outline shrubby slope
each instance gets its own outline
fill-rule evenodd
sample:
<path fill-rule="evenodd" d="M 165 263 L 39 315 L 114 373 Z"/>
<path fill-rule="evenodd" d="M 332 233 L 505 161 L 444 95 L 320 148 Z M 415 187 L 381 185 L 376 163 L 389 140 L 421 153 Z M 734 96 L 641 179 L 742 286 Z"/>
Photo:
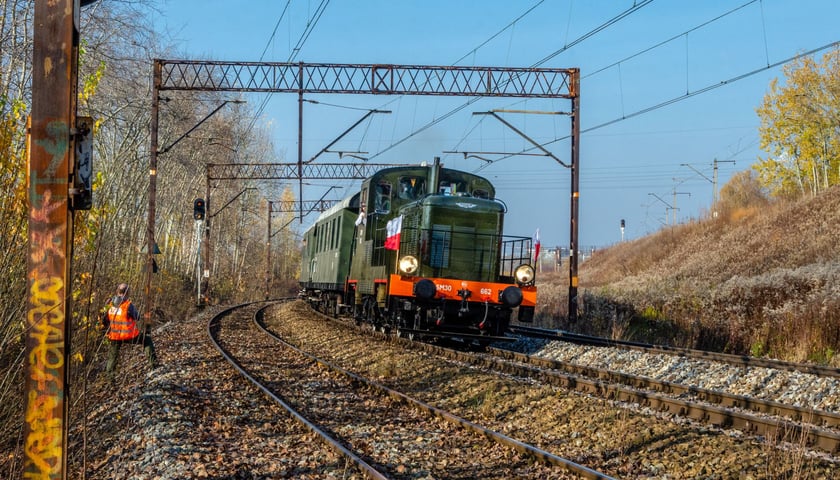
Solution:
<path fill-rule="evenodd" d="M 840 345 L 840 187 L 834 187 L 817 196 L 797 201 L 724 208 L 718 217 L 667 228 L 649 236 L 620 244 L 598 252 L 580 265 L 581 321 L 574 325 L 562 325 L 566 300 L 565 275 L 543 280 L 542 321 L 575 330 L 610 336 L 690 347 L 777 357 L 790 360 L 838 363 L 835 353 Z"/>

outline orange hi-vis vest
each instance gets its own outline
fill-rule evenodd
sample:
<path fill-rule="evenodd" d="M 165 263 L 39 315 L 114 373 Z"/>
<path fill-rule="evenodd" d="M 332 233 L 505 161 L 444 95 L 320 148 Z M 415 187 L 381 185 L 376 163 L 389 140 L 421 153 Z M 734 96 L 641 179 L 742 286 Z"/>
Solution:
<path fill-rule="evenodd" d="M 128 317 L 128 308 L 130 304 L 130 300 L 124 300 L 118 307 L 112 304 L 108 311 L 109 327 L 108 336 L 109 340 L 129 340 L 137 337 L 140 333 L 135 320 Z"/>

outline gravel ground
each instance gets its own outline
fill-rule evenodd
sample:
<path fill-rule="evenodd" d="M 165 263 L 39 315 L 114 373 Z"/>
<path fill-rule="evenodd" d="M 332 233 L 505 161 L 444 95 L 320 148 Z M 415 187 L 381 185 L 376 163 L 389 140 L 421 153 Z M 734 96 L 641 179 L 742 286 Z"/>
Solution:
<path fill-rule="evenodd" d="M 153 333 L 162 366 L 151 372 L 145 372 L 141 348 L 128 349 L 121 355 L 123 376 L 112 385 L 102 379 L 89 387 L 91 398 L 101 399 L 88 411 L 86 429 L 87 446 L 83 450 L 81 426 L 70 433 L 68 478 L 153 480 L 199 478 L 252 479 L 294 478 L 307 479 L 339 479 L 362 478 L 344 464 L 344 460 L 322 447 L 316 436 L 308 432 L 235 372 L 211 345 L 206 333 L 208 314 L 176 324 L 164 325 Z"/>
<path fill-rule="evenodd" d="M 784 404 L 824 411 L 840 413 L 840 379 L 790 371 L 764 368 L 742 367 L 724 363 L 691 359 L 677 355 L 653 354 L 619 348 L 578 345 L 566 342 L 524 338 L 520 341 L 503 347 L 540 357 L 588 367 L 607 369 L 669 382 L 779 402 Z"/>
<path fill-rule="evenodd" d="M 447 478 L 456 479 L 512 479 L 578 478 L 565 472 L 561 468 L 543 464 L 471 431 L 418 410 L 408 403 L 396 400 L 311 360 L 293 349 L 282 345 L 258 329 L 252 321 L 231 318 L 222 321 L 220 337 L 226 349 L 253 375 L 302 415 L 335 438 L 340 440 L 368 463 L 391 478 L 402 480 Z"/>
<path fill-rule="evenodd" d="M 308 308 L 297 303 L 277 308 L 271 316 L 278 329 L 290 339 L 352 371 L 366 375 L 472 421 L 619 478 L 700 479 L 840 478 L 840 461 L 800 449 L 795 445 L 781 445 L 737 432 L 709 428 L 641 409 L 467 367 L 375 340 L 318 321 L 298 319 Z M 121 376 L 113 385 L 101 379 L 74 389 L 68 450 L 68 478 L 152 480 L 194 478 L 239 479 L 299 478 L 304 479 L 355 478 L 352 470 L 258 392 L 237 376 L 205 338 L 209 311 L 198 317 L 160 326 L 154 333 L 162 366 L 151 372 L 145 372 L 141 347 L 126 348 L 121 357 Z"/>
<path fill-rule="evenodd" d="M 619 478 L 835 478 L 840 470 L 840 461 L 817 452 L 810 452 L 797 447 L 746 435 L 741 432 L 712 428 L 677 417 L 666 416 L 634 405 L 626 405 L 492 373 L 401 348 L 397 345 L 357 335 L 352 330 L 338 331 L 336 326 L 312 320 L 305 306 L 299 303 L 279 308 L 270 319 L 280 334 L 307 350 L 327 358 L 352 371 L 376 378 L 383 383 L 468 419 L 576 462 Z"/>

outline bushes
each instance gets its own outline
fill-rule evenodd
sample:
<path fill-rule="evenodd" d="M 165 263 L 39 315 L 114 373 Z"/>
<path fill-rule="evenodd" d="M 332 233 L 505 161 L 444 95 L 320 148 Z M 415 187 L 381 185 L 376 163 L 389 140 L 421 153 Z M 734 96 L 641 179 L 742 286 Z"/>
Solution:
<path fill-rule="evenodd" d="M 836 354 L 840 341 L 840 262 L 831 262 L 790 269 L 778 269 L 756 276 L 735 276 L 717 286 L 696 285 L 691 281 L 652 282 L 643 287 L 634 289 L 610 287 L 590 288 L 582 290 L 578 325 L 563 324 L 563 328 L 606 337 L 757 356 L 767 356 L 794 361 L 811 361 L 837 364 L 840 360 Z M 540 310 L 559 299 L 553 298 L 544 301 L 542 297 L 560 288 L 540 285 Z"/>
<path fill-rule="evenodd" d="M 834 187 L 817 196 L 793 202 L 769 202 L 751 172 L 736 175 L 721 192 L 718 217 L 667 228 L 646 237 L 604 249 L 580 264 L 579 321 L 571 326 L 566 321 L 568 278 L 558 274 L 538 277 L 537 324 L 610 337 L 741 354 L 764 355 L 794 361 L 815 361 L 837 365 L 840 361 L 836 353 L 840 347 L 840 245 L 835 225 L 840 224 L 840 187 Z"/>

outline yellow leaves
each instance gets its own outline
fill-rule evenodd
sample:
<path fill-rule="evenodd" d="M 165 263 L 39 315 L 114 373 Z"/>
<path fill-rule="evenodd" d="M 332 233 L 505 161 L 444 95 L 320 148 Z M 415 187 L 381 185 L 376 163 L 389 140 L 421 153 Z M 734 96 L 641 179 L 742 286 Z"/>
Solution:
<path fill-rule="evenodd" d="M 97 67 L 93 72 L 81 79 L 81 87 L 79 94 L 79 104 L 86 104 L 89 99 L 94 95 L 99 84 L 105 72 L 105 65 L 104 61 L 101 61 Z"/>
<path fill-rule="evenodd" d="M 840 91 L 840 48 L 824 55 L 819 63 L 812 57 L 804 57 L 785 66 L 783 70 L 786 82 L 782 86 L 778 80 L 772 81 L 761 105 L 756 110 L 761 122 L 759 130 L 761 147 L 771 155 L 762 159 L 753 167 L 758 173 L 761 181 L 774 195 L 782 197 L 798 196 L 809 193 L 816 194 L 840 182 L 840 132 L 836 127 L 840 118 L 840 98 L 834 92 Z"/>
<path fill-rule="evenodd" d="M 106 65 L 104 61 L 100 59 L 99 63 L 93 71 L 86 74 L 82 74 L 80 81 L 81 87 L 78 94 L 78 100 L 80 105 L 85 105 L 88 101 L 95 93 L 98 86 L 101 81 L 105 71 Z M 87 60 L 89 56 L 87 49 L 87 41 L 82 39 L 79 46 L 79 67 L 80 73 L 87 70 Z"/>
<path fill-rule="evenodd" d="M 4 235 L 12 236 L 25 236 L 26 222 L 28 211 L 25 176 L 26 171 L 25 158 L 25 152 L 21 149 L 23 133 L 23 125 L 19 117 L 24 107 L 15 107 L 18 101 L 12 101 L 12 108 L 10 112 L 0 114 L 0 189 L 4 194 L 0 199 L 0 224 L 4 224 Z"/>

